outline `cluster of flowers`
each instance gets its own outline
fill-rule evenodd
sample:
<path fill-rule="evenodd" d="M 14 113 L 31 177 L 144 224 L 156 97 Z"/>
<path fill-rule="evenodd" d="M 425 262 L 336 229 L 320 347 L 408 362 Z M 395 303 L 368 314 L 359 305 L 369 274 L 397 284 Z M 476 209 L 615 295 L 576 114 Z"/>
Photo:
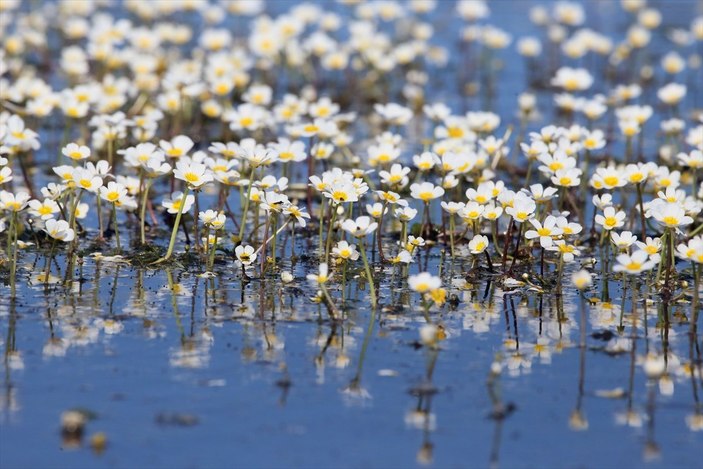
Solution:
<path fill-rule="evenodd" d="M 141 19 L 164 17 L 179 9 L 199 11 L 207 25 L 189 55 L 167 62 L 167 47 L 190 43 L 191 27 L 164 22 L 151 29 L 95 10 L 92 2 L 60 2 L 59 14 L 68 17 L 60 32 L 71 44 L 60 50 L 60 71 L 68 85 L 56 91 L 24 61 L 33 56 L 29 45 L 43 46 L 50 25 L 37 21 L 35 35 L 9 34 L 2 54 L 3 96 L 9 108 L 0 115 L 0 185 L 9 189 L 0 191 L 0 231 L 7 231 L 7 255 L 16 266 L 17 248 L 28 245 L 24 227 L 44 231 L 52 241 L 69 242 L 71 255 L 93 221 L 97 227 L 96 241 L 104 242 L 104 205 L 110 210 L 116 250 L 121 252 L 120 217 L 139 221 L 139 245 L 158 237 L 158 230 L 145 227 L 158 225 L 151 193 L 171 184 L 160 203 L 173 225 L 167 251 L 156 263 L 171 259 L 185 215 L 193 211 L 192 224 L 196 250 L 211 272 L 224 243 L 231 239 L 237 259 L 246 268 L 260 258 L 262 278 L 268 267 L 269 246 L 275 269 L 277 236 L 287 227 L 304 230 L 316 207 L 320 252 L 320 273 L 311 275 L 324 297 L 332 257 L 336 268 L 363 257 L 366 280 L 373 284 L 374 273 L 366 257 L 368 249 L 377 250 L 381 263 L 410 264 L 420 249 L 441 242 L 456 256 L 472 256 L 474 267 L 485 260 L 490 271 L 498 258 L 507 277 L 512 277 L 514 265 L 530 265 L 534 247 L 542 250 L 538 281 L 546 289 L 544 251 L 555 252 L 559 283 L 563 267 L 582 253 L 588 213 L 593 212 L 591 235 L 600 227 L 600 245 L 616 251 L 615 272 L 639 273 L 663 262 L 667 280 L 676 269 L 675 254 L 696 264 L 702 260 L 697 228 L 685 233 L 703 209 L 697 174 L 703 162 L 703 123 L 695 123 L 684 138 L 685 121 L 677 116 L 687 87 L 674 81 L 659 88 L 656 97 L 673 115 L 660 123 L 668 142 L 660 146 L 657 163 L 643 161 L 644 129 L 654 110 L 636 102 L 644 91 L 639 84 L 618 84 L 608 95 L 578 96 L 594 87 L 593 73 L 585 68 L 557 67 L 550 79 L 557 108 L 570 117 L 567 126 L 548 125 L 524 138 L 524 125 L 537 116 L 537 96 L 527 92 L 517 98 L 521 128 L 514 143 L 529 163 L 524 179 L 516 178 L 510 129 L 500 135 L 501 116 L 485 110 L 458 114 L 443 103 L 424 103 L 427 76 L 422 67 L 443 65 L 447 52 L 430 45 L 433 28 L 420 18 L 437 6 L 435 1 L 412 1 L 406 6 L 393 2 L 360 3 L 354 12 L 358 20 L 347 25 L 339 16 L 312 5 L 299 5 L 273 19 L 261 14 L 260 2 L 227 3 L 189 2 L 173 4 L 126 2 L 125 7 Z M 639 14 L 624 43 L 616 46 L 597 33 L 579 28 L 585 18 L 581 6 L 560 2 L 550 11 L 535 9 L 531 18 L 570 59 L 592 52 L 610 56 L 609 65 L 615 67 L 648 44 L 647 32 L 659 26 L 656 10 L 627 5 Z M 273 73 L 294 68 L 315 64 L 303 72 L 302 84 L 340 76 L 333 73 L 347 70 L 362 78 L 362 87 L 409 66 L 401 93 L 407 103 L 387 102 L 343 113 L 348 106 L 307 84 L 299 94 L 281 93 Z M 41 148 L 39 134 L 26 124 L 47 121 L 57 113 L 65 120 L 65 137 L 59 154 L 71 162 L 52 166 L 58 181 L 48 182 L 36 194 L 31 177 Z M 485 2 L 459 1 L 456 10 L 467 24 L 462 39 L 490 50 L 507 48 L 513 38 L 494 26 L 477 24 L 489 15 Z M 617 121 L 626 147 L 622 157 L 613 157 L 613 138 L 596 126 L 608 112 Z M 222 25 L 227 14 L 255 16 L 249 36 L 238 37 Z M 409 282 L 411 287 L 441 305 L 443 295 L 434 280 Z M 380 24 L 408 18 L 411 27 L 389 38 Z M 430 126 L 421 151 L 414 151 L 411 125 Z M 521 38 L 517 50 L 530 58 L 541 46 L 538 38 Z M 661 60 L 667 75 L 683 71 L 671 54 Z M 361 120 L 380 130 L 358 144 Z M 696 20 L 686 38 L 700 38 L 701 21 Z M 388 237 L 399 232 L 398 242 L 386 258 Z M 584 115 L 588 125 L 574 124 L 576 110 Z M 441 230 L 431 221 L 441 206 Z M 591 190 L 594 207 L 581 207 Z M 238 193 L 239 216 L 229 205 Z M 211 206 L 201 211 L 199 197 L 205 196 Z M 411 225 L 423 209 L 418 231 Z M 532 184 L 534 166 L 540 179 Z"/>

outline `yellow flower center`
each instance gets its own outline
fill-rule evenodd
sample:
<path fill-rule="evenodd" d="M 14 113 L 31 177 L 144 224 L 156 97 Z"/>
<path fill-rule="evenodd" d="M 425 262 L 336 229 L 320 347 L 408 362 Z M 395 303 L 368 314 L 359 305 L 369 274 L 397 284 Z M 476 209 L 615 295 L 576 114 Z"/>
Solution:
<path fill-rule="evenodd" d="M 564 81 L 564 88 L 567 90 L 572 91 L 577 90 L 579 87 L 579 83 L 577 79 L 575 78 L 570 78 Z"/>
<path fill-rule="evenodd" d="M 460 138 L 464 136 L 464 131 L 459 127 L 449 127 L 447 130 L 449 137 L 454 138 Z"/>
<path fill-rule="evenodd" d="M 192 172 L 188 172 L 184 174 L 184 176 L 185 180 L 190 183 L 194 183 L 198 181 L 199 181 L 199 176 L 196 174 Z"/>
<path fill-rule="evenodd" d="M 606 185 L 613 186 L 617 185 L 619 181 L 619 178 L 616 176 L 608 176 L 604 178 L 604 181 Z"/>
<path fill-rule="evenodd" d="M 342 191 L 333 191 L 332 196 L 333 200 L 341 202 L 345 202 L 346 201 L 348 197 L 346 193 Z"/>

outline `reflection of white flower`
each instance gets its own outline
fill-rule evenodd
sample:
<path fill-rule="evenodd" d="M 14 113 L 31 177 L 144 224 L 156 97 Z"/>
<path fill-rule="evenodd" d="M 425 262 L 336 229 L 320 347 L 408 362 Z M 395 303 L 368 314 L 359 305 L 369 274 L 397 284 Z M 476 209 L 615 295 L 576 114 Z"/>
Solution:
<path fill-rule="evenodd" d="M 413 409 L 406 413 L 405 418 L 405 422 L 406 426 L 420 430 L 425 430 L 432 431 L 436 430 L 436 415 L 433 413 L 429 413 L 423 410 Z"/>
<path fill-rule="evenodd" d="M 569 420 L 569 426 L 572 430 L 576 431 L 580 431 L 587 430 L 589 425 L 588 426 L 588 421 L 582 411 L 574 410 L 571 414 Z"/>
<path fill-rule="evenodd" d="M 342 393 L 346 399 L 344 400 L 349 404 L 362 404 L 369 400 L 373 398 L 367 389 L 361 386 L 359 382 L 354 381 L 346 387 L 342 389 Z"/>
<path fill-rule="evenodd" d="M 169 362 L 171 366 L 178 368 L 194 368 L 192 369 L 208 367 L 209 362 L 209 344 L 206 342 L 200 342 L 192 339 L 188 339 L 181 344 L 180 348 L 170 351 L 170 355 Z"/>
<path fill-rule="evenodd" d="M 25 366 L 24 361 L 22 355 L 20 351 L 10 351 L 6 353 L 7 365 L 10 370 L 22 370 Z"/>
<path fill-rule="evenodd" d="M 626 411 L 616 413 L 615 418 L 617 425 L 624 425 L 635 428 L 639 428 L 642 427 L 644 416 L 640 412 L 630 409 Z"/>
<path fill-rule="evenodd" d="M 42 350 L 42 354 L 45 358 L 48 357 L 62 357 L 66 355 L 68 345 L 66 341 L 61 338 L 50 338 L 44 346 Z"/>
<path fill-rule="evenodd" d="M 703 413 L 697 412 L 686 416 L 686 424 L 691 431 L 703 431 Z"/>

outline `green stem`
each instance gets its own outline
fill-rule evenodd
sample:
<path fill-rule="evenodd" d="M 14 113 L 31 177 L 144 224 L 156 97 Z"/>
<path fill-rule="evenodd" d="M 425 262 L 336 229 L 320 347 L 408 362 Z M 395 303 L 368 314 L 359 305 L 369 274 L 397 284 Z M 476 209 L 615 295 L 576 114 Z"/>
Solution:
<path fill-rule="evenodd" d="M 642 183 L 636 184 L 638 201 L 640 215 L 642 242 L 646 242 L 646 226 L 645 215 L 643 206 Z"/>
<path fill-rule="evenodd" d="M 217 230 L 215 230 L 214 233 L 214 242 L 210 248 L 209 237 L 209 232 L 208 235 L 208 241 L 207 243 L 209 251 L 208 267 L 208 271 L 212 271 L 214 264 L 215 253 L 218 240 Z"/>
<path fill-rule="evenodd" d="M 174 224 L 170 240 L 168 249 L 166 255 L 154 262 L 155 264 L 167 261 L 172 255 L 183 211 L 183 209 L 186 204 L 187 197 L 190 190 L 190 186 L 186 186 L 184 190 L 182 195 L 181 202 Z"/>
<path fill-rule="evenodd" d="M 242 213 L 242 217 L 239 234 L 239 241 L 241 242 L 243 239 L 246 223 L 247 216 L 249 207 L 250 201 L 251 192 L 253 184 L 253 180 L 256 167 L 252 167 L 249 176 L 249 181 L 246 198 L 244 201 L 244 205 Z"/>
<path fill-rule="evenodd" d="M 119 228 L 117 220 L 117 210 L 116 205 L 117 204 L 113 203 L 112 211 L 112 215 L 113 225 L 115 231 L 116 241 L 117 251 L 121 251 L 120 239 L 119 234 Z"/>
<path fill-rule="evenodd" d="M 450 234 L 451 254 L 453 260 L 455 256 L 455 247 L 454 238 L 455 224 L 454 213 L 450 213 L 450 217 L 449 221 L 450 227 Z"/>
<path fill-rule="evenodd" d="M 326 288 L 323 283 L 320 283 L 320 288 L 327 302 L 328 308 L 328 312 L 332 320 L 336 320 L 338 316 L 338 313 L 330 296 Z"/>
<path fill-rule="evenodd" d="M 10 254 L 10 248 L 12 248 L 10 277 L 11 289 L 11 298 L 16 298 L 16 279 L 17 257 L 17 212 L 13 210 L 12 212 L 10 224 L 10 229 L 8 233 L 8 257 Z"/>
<path fill-rule="evenodd" d="M 274 234 L 273 236 L 272 243 L 272 255 L 273 263 L 272 261 L 273 270 L 275 273 L 276 265 L 276 245 L 277 235 L 276 237 L 277 231 L 277 221 L 278 219 L 277 214 L 273 213 L 272 216 L 273 223 L 272 224 L 272 230 Z"/>
<path fill-rule="evenodd" d="M 323 236 L 322 238 L 323 230 L 323 220 L 325 209 L 325 200 L 324 196 L 321 201 L 318 222 L 319 223 L 318 230 L 319 257 L 322 257 L 323 251 Z"/>
<path fill-rule="evenodd" d="M 53 259 L 54 251 L 56 243 L 55 237 L 52 241 L 50 252 L 45 263 L 44 279 L 44 283 L 47 284 L 49 283 L 49 278 L 52 259 Z"/>
<path fill-rule="evenodd" d="M 100 194 L 96 194 L 97 208 L 97 213 L 99 229 L 99 234 L 98 239 L 101 240 L 103 239 L 103 231 L 104 233 L 102 214 L 101 199 Z"/>
<path fill-rule="evenodd" d="M 377 231 L 377 245 L 379 253 L 379 258 L 382 263 L 385 263 L 385 259 L 383 251 L 383 242 L 382 237 L 383 221 L 388 202 L 384 201 L 382 208 Z"/>
<path fill-rule="evenodd" d="M 331 244 L 332 235 L 333 227 L 335 223 L 337 214 L 337 207 L 332 204 L 332 212 L 330 224 L 329 223 L 327 234 L 325 250 L 325 262 L 329 264 L 329 259 Z"/>
<path fill-rule="evenodd" d="M 141 244 L 144 245 L 146 244 L 145 229 L 146 207 L 147 209 L 148 196 L 151 186 L 153 183 L 153 179 L 149 179 L 143 189 L 142 200 L 140 214 L 140 236 Z"/>
<path fill-rule="evenodd" d="M 360 238 L 360 250 L 364 265 L 366 275 L 369 283 L 371 299 L 372 305 L 375 310 L 377 304 L 377 300 L 374 283 L 370 267 L 368 262 L 364 240 Z"/>

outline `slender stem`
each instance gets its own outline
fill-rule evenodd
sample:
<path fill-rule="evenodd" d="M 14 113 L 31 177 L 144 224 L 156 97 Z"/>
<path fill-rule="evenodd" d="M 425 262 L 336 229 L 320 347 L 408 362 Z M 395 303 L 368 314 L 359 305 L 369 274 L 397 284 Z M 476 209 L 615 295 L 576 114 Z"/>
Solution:
<path fill-rule="evenodd" d="M 202 259 L 199 254 L 200 254 L 200 241 L 199 218 L 199 201 L 198 197 L 199 191 L 194 189 L 194 207 L 193 228 L 195 240 L 195 249 L 197 254 L 198 252 L 198 257 L 199 261 Z"/>
<path fill-rule="evenodd" d="M 183 209 L 186 204 L 187 197 L 190 190 L 190 187 L 186 185 L 182 195 L 181 201 L 177 215 L 174 224 L 167 252 L 165 256 L 154 262 L 154 264 L 164 262 L 170 258 L 173 252 L 178 231 L 183 211 Z"/>
<path fill-rule="evenodd" d="M 151 186 L 153 183 L 153 179 L 149 178 L 143 190 L 141 207 L 140 216 L 140 236 L 141 244 L 144 245 L 146 244 L 145 229 L 145 221 L 147 205 L 148 197 Z"/>
<path fill-rule="evenodd" d="M 266 218 L 264 233 L 264 240 L 262 246 L 262 252 L 260 264 L 260 277 L 263 278 L 265 270 L 266 264 L 267 247 L 268 241 L 268 236 L 271 217 L 270 216 Z"/>
<path fill-rule="evenodd" d="M 642 184 L 640 183 L 636 185 L 638 202 L 640 215 L 641 229 L 641 237 L 642 235 L 641 241 L 644 242 L 646 241 L 646 226 L 645 215 L 643 205 Z"/>
<path fill-rule="evenodd" d="M 251 192 L 253 184 L 253 180 L 256 167 L 252 166 L 249 176 L 248 187 L 246 197 L 244 203 L 242 214 L 242 219 L 240 227 L 239 236 L 240 243 L 243 239 L 247 217 L 250 201 Z"/>
<path fill-rule="evenodd" d="M 10 254 L 10 248 L 12 248 L 10 277 L 11 289 L 11 298 L 16 298 L 16 279 L 17 257 L 17 212 L 13 210 L 12 212 L 10 224 L 10 229 L 8 233 L 8 257 Z"/>
<path fill-rule="evenodd" d="M 450 213 L 449 218 L 450 232 L 451 254 L 453 260 L 455 256 L 455 247 L 454 238 L 455 224 L 454 213 Z"/>
<path fill-rule="evenodd" d="M 384 263 L 385 259 L 383 251 L 382 236 L 383 220 L 387 205 L 387 201 L 384 201 L 382 208 L 377 231 L 377 245 L 379 253 L 379 258 L 382 263 Z"/>
<path fill-rule="evenodd" d="M 44 283 L 47 284 L 49 283 L 49 279 L 51 264 L 54 254 L 54 252 L 56 241 L 55 237 L 52 241 L 51 247 L 49 255 L 46 260 L 45 264 L 44 279 Z"/>
<path fill-rule="evenodd" d="M 113 203 L 112 211 L 112 215 L 113 225 L 115 231 L 116 241 L 117 251 L 121 251 L 120 239 L 119 234 L 119 228 L 117 220 L 117 212 L 116 205 L 117 204 Z"/>
<path fill-rule="evenodd" d="M 698 314 L 699 292 L 700 270 L 696 262 L 692 262 L 692 265 L 694 277 L 694 288 L 692 304 L 692 318 L 691 322 L 694 324 L 697 322 Z"/>
<path fill-rule="evenodd" d="M 273 238 L 277 236 L 280 232 L 284 230 L 290 221 L 290 219 L 289 219 L 272 235 L 266 241 L 267 243 L 272 241 Z M 257 255 L 262 250 L 263 246 L 263 243 L 255 252 L 254 254 Z"/>
<path fill-rule="evenodd" d="M 338 316 L 338 312 L 324 284 L 320 283 L 320 288 L 326 300 L 328 307 L 328 311 L 330 316 L 332 320 L 336 320 Z"/>
<path fill-rule="evenodd" d="M 210 247 L 209 238 L 210 240 L 210 229 L 207 225 L 206 228 L 204 248 L 205 246 L 205 251 L 206 267 L 210 268 L 209 267 Z"/>
<path fill-rule="evenodd" d="M 488 252 L 488 249 L 484 250 L 484 253 L 487 261 L 489 272 L 494 272 L 493 266 L 490 255 Z"/>
<path fill-rule="evenodd" d="M 514 224 L 514 220 L 511 216 L 510 220 L 509 225 L 506 231 L 504 243 L 502 259 L 503 273 L 506 274 L 507 262 L 507 255 L 509 247 L 509 243 L 511 238 L 513 226 Z"/>
<path fill-rule="evenodd" d="M 325 198 L 323 197 L 320 204 L 319 211 L 320 209 L 318 220 L 318 236 L 319 252 L 319 256 L 322 257 L 323 251 L 323 236 L 322 238 L 323 230 L 323 221 L 325 209 Z"/>
<path fill-rule="evenodd" d="M 365 245 L 363 238 L 360 241 L 360 250 L 363 261 L 367 279 L 369 283 L 370 291 L 372 306 L 375 308 L 377 304 L 377 300 L 374 283 L 370 267 L 368 262 Z"/>
<path fill-rule="evenodd" d="M 114 157 L 114 152 L 113 150 L 114 146 L 114 142 L 112 138 L 113 137 L 109 138 L 107 142 L 108 158 L 108 162 L 110 167 L 113 167 Z M 112 128 L 111 131 L 112 133 Z"/>
<path fill-rule="evenodd" d="M 209 245 L 209 233 L 208 236 L 208 241 L 207 243 L 209 250 L 208 271 L 212 271 L 214 265 L 214 261 L 216 249 L 218 241 L 218 234 L 216 229 L 214 232 L 214 241 L 211 247 Z"/>
<path fill-rule="evenodd" d="M 97 213 L 99 229 L 98 240 L 102 240 L 103 238 L 104 229 L 103 224 L 102 213 L 101 198 L 99 192 L 97 195 L 96 193 L 97 209 Z"/>
<path fill-rule="evenodd" d="M 276 213 L 272 214 L 273 225 L 272 229 L 274 233 L 274 234 L 272 238 L 272 251 L 273 269 L 275 273 L 276 265 L 276 255 L 277 225 L 278 217 Z"/>
<path fill-rule="evenodd" d="M 331 207 L 332 211 L 330 223 L 328 227 L 327 234 L 325 250 L 325 262 L 329 264 L 329 259 L 331 244 L 333 227 L 335 223 L 337 214 L 337 207 L 333 205 Z"/>

